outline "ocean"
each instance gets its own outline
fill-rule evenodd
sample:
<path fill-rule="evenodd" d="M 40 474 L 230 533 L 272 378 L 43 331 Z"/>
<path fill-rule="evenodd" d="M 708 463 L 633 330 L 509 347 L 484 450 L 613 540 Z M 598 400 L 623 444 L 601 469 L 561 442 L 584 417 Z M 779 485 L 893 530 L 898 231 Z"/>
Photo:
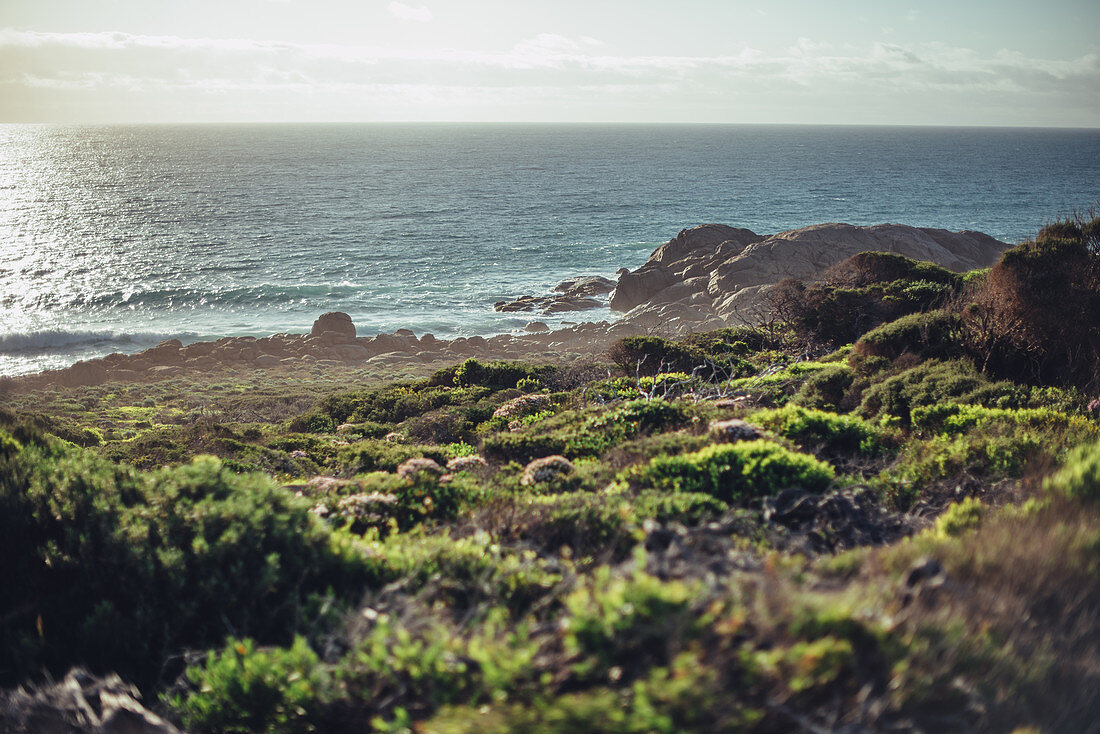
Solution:
<path fill-rule="evenodd" d="M 318 314 L 335 310 L 349 312 L 363 336 L 406 328 L 443 337 L 516 331 L 535 316 L 493 312 L 494 301 L 544 292 L 571 275 L 605 275 L 641 265 L 654 248 L 684 228 L 715 221 L 767 234 L 822 222 L 895 223 L 982 231 L 1011 244 L 1032 236 L 1044 224 L 1100 201 L 1100 130 L 696 125 L 281 124 L 277 125 L 0 126 L 0 376 L 30 373 L 117 351 L 134 352 L 173 336 L 186 342 L 228 336 L 307 331 Z M 606 310 L 541 319 L 550 322 L 613 318 Z"/>

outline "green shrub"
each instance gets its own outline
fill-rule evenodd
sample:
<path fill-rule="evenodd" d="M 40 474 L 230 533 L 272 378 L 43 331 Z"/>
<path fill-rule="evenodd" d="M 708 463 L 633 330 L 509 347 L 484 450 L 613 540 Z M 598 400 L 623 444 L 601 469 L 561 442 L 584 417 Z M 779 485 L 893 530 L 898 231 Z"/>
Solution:
<path fill-rule="evenodd" d="M 968 531 L 979 527 L 987 509 L 980 499 L 969 497 L 960 502 L 952 502 L 937 519 L 933 530 L 934 534 L 941 538 L 956 537 Z"/>
<path fill-rule="evenodd" d="M 902 451 L 897 462 L 889 471 L 891 475 L 899 477 L 919 488 L 934 481 L 966 475 L 985 477 L 1021 477 L 1027 463 L 1039 457 L 1048 456 L 1052 447 L 1047 439 L 1036 433 L 1026 432 L 990 433 L 978 432 L 956 436 L 940 435 L 925 441 L 914 440 L 909 442 Z"/>
<path fill-rule="evenodd" d="M 331 683 L 323 677 L 318 657 L 301 637 L 297 637 L 289 648 L 257 648 L 252 640 L 229 639 L 221 652 L 210 650 L 203 665 L 188 668 L 185 677 L 190 686 L 187 693 L 174 696 L 167 702 L 188 730 L 200 734 L 240 733 L 293 734 L 317 731 L 315 722 L 331 694 Z"/>
<path fill-rule="evenodd" d="M 402 463 L 411 458 L 423 457 L 432 459 L 441 465 L 446 463 L 445 451 L 440 447 L 431 445 L 412 445 L 400 444 L 382 439 L 367 439 L 343 448 L 338 453 L 337 460 L 344 474 L 351 475 L 375 471 L 394 471 Z"/>
<path fill-rule="evenodd" d="M 808 455 L 791 451 L 771 442 L 759 440 L 730 444 L 716 444 L 692 453 L 676 456 L 657 456 L 645 465 L 629 472 L 630 477 L 640 485 L 680 492 L 700 492 L 712 495 L 725 502 L 734 503 L 773 495 L 788 487 L 801 487 L 810 491 L 823 491 L 835 477 L 832 467 Z"/>
<path fill-rule="evenodd" d="M 161 674 L 164 657 L 182 648 L 210 645 L 232 631 L 267 641 L 288 640 L 314 605 L 330 590 L 343 598 L 365 581 L 365 567 L 357 553 L 336 539 L 308 510 L 309 506 L 260 476 L 237 476 L 211 456 L 183 466 L 144 475 L 78 450 L 48 442 L 30 444 L 0 462 L 0 552 L 5 560 L 5 594 L 0 613 L 7 621 L 0 631 L 0 657 L 6 661 L 4 675 L 7 682 L 43 668 L 59 673 L 77 663 L 115 670 L 146 685 Z"/>
<path fill-rule="evenodd" d="M 537 433 L 516 433 L 506 432 L 484 437 L 482 444 L 482 452 L 486 458 L 504 462 L 513 461 L 528 463 L 534 459 L 566 452 L 566 441 L 562 436 Z"/>
<path fill-rule="evenodd" d="M 454 384 L 465 387 L 474 386 L 486 387 L 495 390 L 499 390 L 507 388 L 516 388 L 521 380 L 537 380 L 540 370 L 534 366 L 519 362 L 494 361 L 484 364 L 471 357 L 457 367 L 454 374 Z"/>
<path fill-rule="evenodd" d="M 1093 443 L 1078 448 L 1068 456 L 1063 467 L 1045 481 L 1044 487 L 1049 491 L 1093 503 L 1100 502 L 1100 443 Z"/>
<path fill-rule="evenodd" d="M 881 431 L 857 417 L 788 405 L 782 408 L 760 411 L 749 416 L 751 421 L 794 441 L 806 448 L 819 447 L 831 452 L 858 453 L 869 455 L 880 453 L 883 449 Z"/>
<path fill-rule="evenodd" d="M 952 359 L 966 354 L 962 344 L 961 322 L 956 315 L 946 311 L 936 311 L 924 313 L 914 313 L 882 325 L 864 334 L 854 345 L 851 360 L 854 368 L 860 360 L 875 357 L 894 360 L 905 354 L 912 354 L 924 359 Z"/>
<path fill-rule="evenodd" d="M 662 372 L 676 371 L 690 373 L 698 366 L 704 366 L 708 361 L 702 350 L 653 336 L 633 336 L 624 338 L 611 347 L 608 354 L 611 360 L 628 376 L 652 376 Z"/>
<path fill-rule="evenodd" d="M 853 401 L 849 397 L 855 376 L 847 364 L 828 367 L 810 376 L 803 384 L 793 399 L 795 403 L 806 407 L 832 411 L 849 410 L 856 406 L 849 404 Z"/>
<path fill-rule="evenodd" d="M 351 393 L 341 393 L 327 397 L 318 404 L 319 414 L 330 416 L 333 427 L 345 423 L 356 423 L 396 424 L 415 416 L 419 416 L 448 405 L 473 405 L 493 392 L 487 387 L 473 386 L 458 388 L 451 386 L 432 386 L 427 381 L 415 382 L 394 383 L 366 391 Z"/>
<path fill-rule="evenodd" d="M 692 611 L 692 602 L 697 596 L 696 590 L 684 582 L 664 581 L 640 571 L 629 577 L 612 576 L 609 566 L 603 566 L 595 570 L 590 583 L 579 586 L 563 600 L 569 616 L 564 638 L 566 651 L 578 659 L 573 668 L 580 677 L 606 678 L 607 672 L 612 666 L 620 666 L 625 673 L 643 670 L 649 664 L 667 664 L 676 653 L 675 646 L 686 643 L 700 631 L 701 619 Z"/>
<path fill-rule="evenodd" d="M 676 521 L 691 526 L 715 519 L 729 510 L 729 505 L 710 494 L 702 493 L 679 492 L 671 494 L 661 490 L 641 490 L 631 501 L 634 516 L 639 520 L 652 519 L 662 522 Z"/>
<path fill-rule="evenodd" d="M 582 430 L 606 436 L 614 443 L 629 437 L 656 432 L 683 425 L 686 420 L 686 415 L 683 409 L 675 403 L 660 399 L 635 399 L 615 408 L 596 415 L 587 421 Z"/>
<path fill-rule="evenodd" d="M 1017 392 L 1015 387 L 1006 384 L 1001 390 L 990 391 L 990 382 L 969 363 L 964 361 L 950 361 L 942 362 L 930 360 L 875 383 L 864 391 L 860 413 L 866 417 L 872 418 L 884 415 L 892 416 L 907 424 L 914 408 L 955 403 L 970 403 L 981 400 L 997 403 L 1003 395 L 1014 396 Z"/>
<path fill-rule="evenodd" d="M 1063 444 L 1063 438 L 1067 433 L 1071 435 L 1074 442 L 1100 437 L 1100 428 L 1094 422 L 1080 416 L 1072 416 L 1057 410 L 1046 408 L 1003 409 L 966 404 L 938 404 L 913 407 L 910 421 L 912 426 L 927 432 L 954 435 L 975 431 L 1008 433 L 1028 431 L 1046 436 L 1053 446 Z"/>
<path fill-rule="evenodd" d="M 332 416 L 322 412 L 310 412 L 294 418 L 289 421 L 288 430 L 299 433 L 330 433 L 334 432 L 337 426 L 337 422 Z"/>
<path fill-rule="evenodd" d="M 579 732 L 594 734 L 711 734 L 750 731 L 763 717 L 763 712 L 742 703 L 723 689 L 721 676 L 696 653 L 689 652 L 678 655 L 669 666 L 651 669 L 645 677 L 629 686 L 596 686 L 580 692 L 564 693 L 548 699 L 538 698 L 530 703 L 510 702 L 473 706 L 447 706 L 421 726 L 425 734 L 572 734 Z"/>
<path fill-rule="evenodd" d="M 550 594 L 562 580 L 561 567 L 551 558 L 541 558 L 533 551 L 507 549 L 483 531 L 455 539 L 445 531 L 439 534 L 401 533 L 368 543 L 379 584 L 402 581 L 403 587 L 411 593 L 430 587 L 437 597 L 445 601 L 448 609 L 459 615 L 487 603 L 503 606 L 517 615 L 524 613 L 535 603 Z"/>
<path fill-rule="evenodd" d="M 356 482 L 348 485 L 338 485 L 326 493 L 313 495 L 312 500 L 326 509 L 329 521 L 353 533 L 362 535 L 373 528 L 383 535 L 393 530 L 407 530 L 424 523 L 438 523 L 454 519 L 464 507 L 481 495 L 480 489 L 467 477 L 454 477 L 444 481 L 430 472 L 421 472 L 409 478 L 382 471 L 361 475 Z"/>
<path fill-rule="evenodd" d="M 514 461 L 525 463 L 537 458 L 558 454 L 574 459 L 599 457 L 609 449 L 629 439 L 658 432 L 682 425 L 688 420 L 684 409 L 675 403 L 661 399 L 636 399 L 597 413 L 582 420 L 577 412 L 569 411 L 546 418 L 517 432 L 504 432 L 487 436 L 483 439 L 482 450 L 486 457 L 501 461 Z"/>

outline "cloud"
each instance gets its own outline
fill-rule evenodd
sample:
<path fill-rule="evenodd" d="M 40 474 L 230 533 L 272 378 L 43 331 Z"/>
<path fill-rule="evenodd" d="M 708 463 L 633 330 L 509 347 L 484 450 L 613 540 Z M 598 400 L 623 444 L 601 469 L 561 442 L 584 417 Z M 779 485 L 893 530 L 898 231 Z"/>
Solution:
<path fill-rule="evenodd" d="M 404 47 L 288 43 L 240 39 L 191 38 L 120 33 L 50 33 L 0 29 L 0 120 L 73 119 L 184 115 L 184 119 L 381 119 L 461 119 L 496 115 L 503 119 L 557 119 L 557 114 L 585 120 L 617 115 L 619 119 L 646 119 L 741 120 L 750 112 L 764 119 L 789 119 L 800 109 L 807 120 L 857 120 L 869 107 L 948 122 L 994 114 L 1018 116 L 991 120 L 999 124 L 1042 107 L 1048 117 L 1031 119 L 1030 124 L 1100 124 L 1100 56 L 1094 54 L 1068 60 L 1051 60 L 1008 49 L 992 55 L 942 44 L 897 44 L 884 42 L 839 48 L 804 38 L 784 51 L 745 47 L 724 55 L 619 55 L 597 39 L 540 33 L 498 53 L 441 49 L 426 52 Z"/>
<path fill-rule="evenodd" d="M 433 20 L 433 15 L 429 8 L 425 6 L 413 6 L 400 2 L 395 1 L 388 4 L 387 8 L 389 13 L 397 18 L 408 21 L 425 22 L 429 22 Z"/>

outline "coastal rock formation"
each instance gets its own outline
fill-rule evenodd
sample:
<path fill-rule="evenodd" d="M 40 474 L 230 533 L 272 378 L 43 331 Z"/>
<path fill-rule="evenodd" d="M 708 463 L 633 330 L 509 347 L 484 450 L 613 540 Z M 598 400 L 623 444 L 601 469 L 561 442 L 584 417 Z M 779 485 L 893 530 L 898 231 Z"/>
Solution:
<path fill-rule="evenodd" d="M 599 276 L 585 276 L 564 281 L 558 284 L 553 290 L 569 297 L 591 298 L 597 296 L 605 295 L 612 292 L 616 286 L 615 281 Z"/>
<path fill-rule="evenodd" d="M 499 301 L 494 304 L 494 310 L 501 312 L 528 312 L 536 310 L 545 315 L 571 311 L 587 310 L 606 306 L 606 301 L 601 299 L 615 289 L 616 282 L 600 276 L 585 276 L 564 281 L 555 286 L 551 295 L 541 296 L 525 295 L 511 301 Z"/>
<path fill-rule="evenodd" d="M 937 264 L 958 271 L 990 266 L 1008 245 L 981 233 L 885 224 L 866 227 L 832 223 L 806 227 L 769 236 L 758 235 L 748 230 L 710 224 L 686 230 L 655 250 L 646 263 L 635 271 L 622 274 L 610 301 L 611 309 L 630 312 L 642 305 L 687 304 L 725 322 L 760 306 L 764 295 L 773 285 L 787 278 L 812 279 L 831 266 L 862 251 L 886 251 Z M 651 313 L 650 320 L 662 318 Z"/>
<path fill-rule="evenodd" d="M 345 337 L 354 339 L 356 336 L 356 330 L 351 318 L 348 314 L 341 312 L 331 312 L 321 315 L 314 323 L 311 330 L 311 336 L 321 336 L 327 333 L 335 333 Z"/>
<path fill-rule="evenodd" d="M 534 296 L 526 295 L 512 301 L 501 301 L 494 304 L 494 309 L 499 312 L 530 312 L 536 310 L 545 315 L 563 312 L 585 310 L 602 307 L 606 304 L 592 298 L 565 295 L 557 296 Z"/>

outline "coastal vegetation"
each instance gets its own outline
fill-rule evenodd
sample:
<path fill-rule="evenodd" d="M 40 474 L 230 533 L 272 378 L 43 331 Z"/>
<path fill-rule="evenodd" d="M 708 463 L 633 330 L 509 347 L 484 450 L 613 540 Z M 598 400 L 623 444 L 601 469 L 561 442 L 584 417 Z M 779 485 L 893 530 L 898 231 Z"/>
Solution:
<path fill-rule="evenodd" d="M 621 339 L 604 358 L 550 365 L 473 358 L 398 380 L 348 374 L 338 383 L 298 376 L 277 386 L 183 379 L 47 389 L 9 395 L 0 418 L 0 549 L 7 570 L 0 612 L 0 684 L 8 688 L 82 666 L 97 674 L 116 673 L 140 687 L 147 706 L 189 732 L 506 732 L 1049 731 L 1088 731 L 1100 710 L 1100 219 L 1053 223 L 984 270 L 960 274 L 886 253 L 861 253 L 832 268 L 820 282 L 786 281 L 770 295 L 778 320 L 669 339 L 656 334 Z"/>

